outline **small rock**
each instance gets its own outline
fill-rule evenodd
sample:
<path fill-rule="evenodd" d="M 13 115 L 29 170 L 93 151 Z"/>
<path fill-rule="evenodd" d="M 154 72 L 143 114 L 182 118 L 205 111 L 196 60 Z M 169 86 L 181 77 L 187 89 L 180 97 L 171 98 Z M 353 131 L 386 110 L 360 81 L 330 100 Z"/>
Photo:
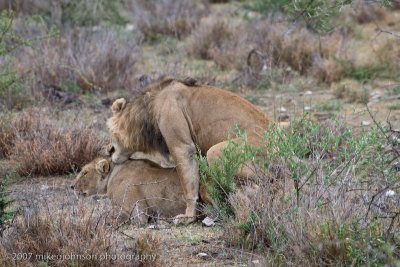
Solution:
<path fill-rule="evenodd" d="M 361 125 L 362 123 L 362 126 L 369 126 L 370 124 L 370 122 L 366 121 L 362 121 Z"/>
<path fill-rule="evenodd" d="M 396 193 L 392 190 L 388 190 L 385 194 L 386 197 L 391 197 L 395 195 Z"/>
<path fill-rule="evenodd" d="M 261 262 L 258 260 L 253 260 L 252 263 L 255 264 L 259 264 Z"/>
<path fill-rule="evenodd" d="M 306 95 L 312 95 L 312 91 L 307 91 L 303 94 Z"/>
<path fill-rule="evenodd" d="M 283 114 L 279 116 L 278 119 L 279 122 L 288 120 L 289 119 L 289 115 L 285 114 Z"/>
<path fill-rule="evenodd" d="M 318 120 L 321 121 L 325 120 L 330 119 L 335 115 L 331 113 L 316 113 L 315 115 L 314 113 L 314 117 Z"/>
<path fill-rule="evenodd" d="M 375 90 L 370 93 L 371 97 L 379 97 L 381 95 L 380 91 Z"/>
<path fill-rule="evenodd" d="M 99 201 L 106 198 L 108 196 L 100 195 L 95 195 L 91 198 L 94 200 Z"/>
<path fill-rule="evenodd" d="M 162 220 L 158 220 L 157 223 L 157 225 L 156 225 L 158 229 L 164 229 L 168 227 L 169 225 L 170 224 L 166 221 Z"/>
<path fill-rule="evenodd" d="M 205 253 L 198 253 L 197 256 L 201 257 L 205 257 L 208 255 Z"/>
<path fill-rule="evenodd" d="M 394 170 L 399 171 L 400 171 L 400 162 L 398 162 L 393 165 Z"/>
<path fill-rule="evenodd" d="M 47 185 L 43 185 L 39 188 L 42 190 L 46 190 L 50 187 Z"/>
<path fill-rule="evenodd" d="M 150 225 L 146 228 L 151 229 L 156 229 L 156 226 L 154 225 Z"/>
<path fill-rule="evenodd" d="M 203 225 L 208 226 L 206 227 L 214 226 L 215 224 L 214 220 L 209 217 L 207 217 L 202 221 Z"/>
<path fill-rule="evenodd" d="M 135 27 L 134 26 L 133 24 L 127 24 L 126 26 L 126 30 L 129 31 L 133 31 Z"/>
<path fill-rule="evenodd" d="M 304 111 L 310 111 L 311 109 L 311 107 L 309 106 L 304 106 Z"/>
<path fill-rule="evenodd" d="M 400 138 L 396 137 L 397 136 L 392 136 L 391 140 L 393 140 L 391 141 L 397 144 L 400 144 Z"/>
<path fill-rule="evenodd" d="M 286 108 L 282 107 L 278 108 L 277 107 L 277 111 L 280 113 L 283 113 L 287 111 Z"/>

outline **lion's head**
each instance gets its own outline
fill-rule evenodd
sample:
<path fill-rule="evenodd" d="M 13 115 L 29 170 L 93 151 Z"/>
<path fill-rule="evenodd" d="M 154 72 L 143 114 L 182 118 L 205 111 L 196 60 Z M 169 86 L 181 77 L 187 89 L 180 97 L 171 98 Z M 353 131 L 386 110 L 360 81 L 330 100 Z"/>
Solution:
<path fill-rule="evenodd" d="M 96 194 L 105 194 L 107 190 L 107 180 L 110 169 L 111 159 L 105 158 L 98 158 L 89 163 L 84 166 L 76 178 L 71 184 L 71 188 L 77 191 L 85 196 Z"/>
<path fill-rule="evenodd" d="M 172 77 L 166 76 L 150 84 L 145 88 L 134 96 L 128 101 L 123 98 L 118 99 L 112 104 L 111 109 L 113 116 L 107 120 L 107 125 L 110 131 L 110 142 L 114 148 L 114 152 L 111 159 L 115 163 L 120 164 L 128 160 L 129 156 L 135 152 L 151 153 L 158 152 L 163 155 L 168 155 L 168 149 L 164 139 L 158 127 L 156 116 L 154 116 L 153 104 L 155 95 L 173 82 L 179 82 L 193 86 L 196 82 L 192 79 L 178 80 Z"/>

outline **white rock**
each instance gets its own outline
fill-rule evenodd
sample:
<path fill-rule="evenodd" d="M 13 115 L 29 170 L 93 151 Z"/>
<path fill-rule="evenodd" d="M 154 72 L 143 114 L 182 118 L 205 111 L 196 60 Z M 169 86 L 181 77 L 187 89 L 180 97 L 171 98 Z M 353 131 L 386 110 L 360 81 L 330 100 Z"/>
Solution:
<path fill-rule="evenodd" d="M 197 256 L 201 257 L 205 257 L 208 255 L 205 253 L 198 253 Z"/>
<path fill-rule="evenodd" d="M 156 226 L 154 225 L 150 225 L 146 228 L 151 229 L 156 229 Z"/>
<path fill-rule="evenodd" d="M 385 196 L 387 197 L 391 197 L 395 195 L 396 193 L 392 190 L 388 190 L 387 192 L 386 190 Z"/>
<path fill-rule="evenodd" d="M 370 124 L 370 122 L 366 121 L 362 121 L 361 125 L 362 123 L 362 126 L 369 126 Z"/>
<path fill-rule="evenodd" d="M 307 91 L 303 94 L 306 95 L 312 95 L 312 91 Z"/>
<path fill-rule="evenodd" d="M 310 111 L 311 109 L 312 108 L 308 106 L 304 106 L 304 111 Z"/>
<path fill-rule="evenodd" d="M 373 91 L 372 91 L 370 95 L 373 97 L 376 96 L 380 96 L 381 95 L 380 91 L 376 90 L 375 90 Z"/>
<path fill-rule="evenodd" d="M 258 260 L 253 260 L 252 263 L 255 264 L 259 264 L 261 262 Z"/>
<path fill-rule="evenodd" d="M 391 138 L 393 142 L 399 144 L 400 143 L 400 139 L 398 137 L 394 136 L 391 137 L 393 138 Z"/>
<path fill-rule="evenodd" d="M 39 188 L 42 190 L 46 190 L 50 187 L 47 185 L 43 185 Z"/>
<path fill-rule="evenodd" d="M 126 30 L 129 31 L 133 31 L 135 27 L 133 24 L 127 24 L 126 26 Z"/>
<path fill-rule="evenodd" d="M 215 224 L 214 220 L 209 217 L 207 217 L 202 221 L 203 225 L 208 226 L 206 227 L 214 226 Z"/>
<path fill-rule="evenodd" d="M 278 108 L 277 107 L 277 111 L 280 113 L 283 113 L 287 111 L 286 108 L 282 107 Z"/>

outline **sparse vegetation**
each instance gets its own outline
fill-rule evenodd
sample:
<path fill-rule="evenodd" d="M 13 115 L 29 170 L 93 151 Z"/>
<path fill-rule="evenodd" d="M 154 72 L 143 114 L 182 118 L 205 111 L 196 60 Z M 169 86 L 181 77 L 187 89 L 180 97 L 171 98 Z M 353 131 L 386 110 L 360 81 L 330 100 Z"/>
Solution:
<path fill-rule="evenodd" d="M 399 177 L 400 55 L 400 4 L 399 0 L 377 1 L 351 0 L 347 1 L 207 0 L 118 1 L 106 0 L 29 0 L 0 0 L 0 234 L 0 266 L 38 266 L 69 265 L 74 266 L 155 265 L 172 264 L 184 260 L 183 264 L 253 265 L 255 259 L 262 265 L 326 266 L 400 265 Z M 233 91 L 259 107 L 277 121 L 293 121 L 286 129 L 268 132 L 265 136 L 265 155 L 245 144 L 230 143 L 216 165 L 209 167 L 205 158 L 198 157 L 202 182 L 208 190 L 213 203 L 204 210 L 218 225 L 213 228 L 202 228 L 200 223 L 185 227 L 156 226 L 145 231 L 129 224 L 115 230 L 106 223 L 107 214 L 86 206 L 101 203 L 101 199 L 78 198 L 66 189 L 71 175 L 98 155 L 107 139 L 105 123 L 113 99 L 131 95 L 140 88 L 139 77 L 145 73 L 154 79 L 163 74 L 195 77 L 199 82 Z M 110 253 L 124 252 L 157 255 L 156 259 L 144 258 L 130 262 L 110 261 L 9 260 L 4 256 L 15 251 L 41 254 Z M 247 160 L 253 160 L 253 167 L 258 170 L 255 181 L 236 185 L 232 174 Z M 172 231 L 185 232 L 172 243 L 167 237 Z M 49 192 L 69 199 L 46 198 Z M 25 187 L 38 189 L 33 194 L 25 194 Z M 310 111 L 299 120 L 295 114 Z M 34 202 L 40 198 L 47 201 L 40 204 Z M 53 186 L 63 180 L 62 187 Z"/>
<path fill-rule="evenodd" d="M 171 0 L 155 1 L 149 1 L 145 2 L 134 0 L 130 0 L 128 3 L 128 9 L 132 20 L 143 34 L 146 41 L 156 41 L 162 39 L 164 35 L 170 35 L 180 39 L 190 33 L 198 24 L 201 18 L 208 10 L 208 5 L 206 1 L 198 0 L 193 1 L 187 0 L 181 0 L 175 1 Z"/>
<path fill-rule="evenodd" d="M 340 111 L 343 106 L 343 102 L 342 101 L 338 99 L 333 99 L 335 100 L 332 100 L 317 104 L 317 109 L 323 111 Z"/>

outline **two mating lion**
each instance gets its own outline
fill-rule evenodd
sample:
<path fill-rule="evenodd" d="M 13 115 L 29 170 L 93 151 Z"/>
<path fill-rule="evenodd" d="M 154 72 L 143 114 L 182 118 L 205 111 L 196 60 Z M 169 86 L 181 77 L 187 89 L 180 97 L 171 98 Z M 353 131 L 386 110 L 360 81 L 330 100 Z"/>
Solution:
<path fill-rule="evenodd" d="M 108 121 L 107 125 L 110 131 L 113 149 L 112 161 L 117 164 L 123 163 L 135 152 L 170 154 L 175 161 L 177 174 L 181 184 L 186 202 L 185 213 L 176 217 L 178 222 L 187 223 L 193 222 L 196 217 L 196 205 L 199 193 L 199 175 L 196 160 L 192 157 L 197 153 L 196 146 L 203 152 L 207 152 L 208 163 L 219 155 L 220 149 L 226 145 L 227 135 L 236 136 L 234 128 L 235 123 L 242 132 L 247 131 L 247 142 L 259 148 L 262 144 L 262 136 L 271 121 L 262 111 L 244 99 L 232 93 L 211 86 L 197 85 L 192 79 L 180 80 L 170 77 L 164 77 L 151 84 L 128 101 L 121 99 L 116 100 L 111 107 L 113 115 Z M 247 176 L 246 170 L 245 170 L 237 176 Z"/>

